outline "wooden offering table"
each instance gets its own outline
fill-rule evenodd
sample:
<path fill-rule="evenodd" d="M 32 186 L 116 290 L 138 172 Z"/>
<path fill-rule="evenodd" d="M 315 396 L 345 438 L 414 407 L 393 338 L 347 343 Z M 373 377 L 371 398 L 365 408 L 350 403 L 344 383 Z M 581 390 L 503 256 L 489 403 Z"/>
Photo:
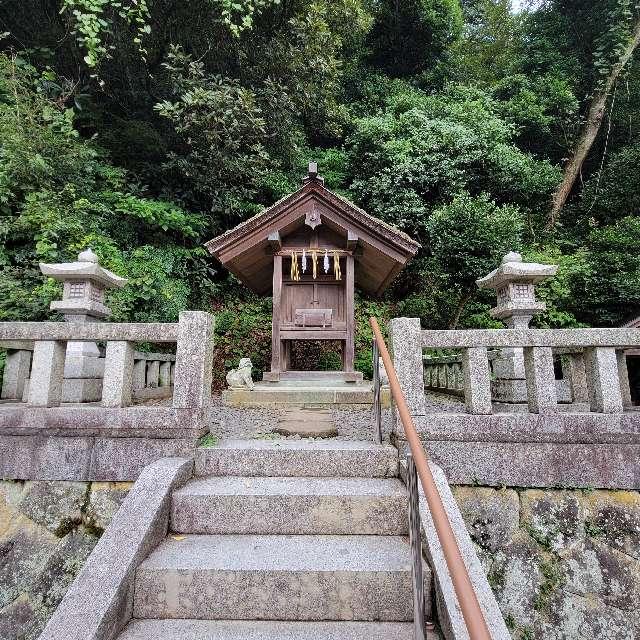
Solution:
<path fill-rule="evenodd" d="M 264 380 L 275 382 L 286 379 L 308 380 L 328 378 L 354 382 L 362 379 L 361 374 L 354 372 L 354 292 L 356 284 L 367 293 L 379 296 L 418 249 L 419 244 L 389 225 L 369 215 L 350 202 L 325 188 L 323 179 L 318 176 L 315 163 L 311 163 L 301 189 L 233 229 L 207 243 L 207 248 L 227 268 L 251 289 L 260 294 L 272 293 L 273 298 L 271 371 L 264 374 Z M 342 371 L 290 371 L 292 343 L 300 340 L 327 340 L 342 342 Z"/>

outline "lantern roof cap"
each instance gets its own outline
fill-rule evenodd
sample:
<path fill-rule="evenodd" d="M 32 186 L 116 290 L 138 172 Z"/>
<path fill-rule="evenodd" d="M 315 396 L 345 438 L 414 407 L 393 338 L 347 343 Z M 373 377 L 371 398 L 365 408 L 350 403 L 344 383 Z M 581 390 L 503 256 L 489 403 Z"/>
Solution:
<path fill-rule="evenodd" d="M 57 263 L 53 264 L 41 263 L 39 265 L 40 269 L 43 274 L 56 280 L 62 282 L 70 280 L 81 280 L 93 282 L 106 288 L 121 288 L 127 283 L 127 279 L 121 277 L 104 268 L 99 265 L 98 258 L 91 248 L 87 249 L 79 253 L 77 261 L 68 263 Z"/>
<path fill-rule="evenodd" d="M 535 284 L 549 278 L 556 274 L 558 266 L 523 262 L 520 254 L 516 252 L 509 252 L 503 258 L 499 267 L 498 267 L 485 276 L 476 280 L 476 283 L 479 288 L 483 288 L 496 290 L 512 282 Z"/>

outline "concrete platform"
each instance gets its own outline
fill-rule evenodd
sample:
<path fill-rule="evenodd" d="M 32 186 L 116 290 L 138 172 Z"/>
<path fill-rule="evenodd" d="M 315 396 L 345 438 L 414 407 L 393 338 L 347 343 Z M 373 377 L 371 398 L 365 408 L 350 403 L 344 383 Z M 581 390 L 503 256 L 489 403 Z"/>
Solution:
<path fill-rule="evenodd" d="M 370 382 L 356 383 L 349 383 L 337 381 L 320 381 L 311 380 L 303 381 L 260 382 L 256 383 L 253 390 L 245 389 L 226 389 L 222 395 L 223 401 L 227 406 L 242 407 L 259 407 L 282 408 L 288 406 L 293 406 L 313 408 L 328 408 L 347 405 L 351 408 L 360 408 L 367 409 L 371 407 L 373 402 L 373 390 Z M 383 406 L 389 406 L 390 402 L 389 389 L 383 389 L 382 398 Z"/>
<path fill-rule="evenodd" d="M 140 565 L 136 573 L 133 618 L 181 618 L 220 619 L 412 621 L 413 613 L 410 549 L 407 538 L 398 536 L 248 535 L 188 535 L 178 541 L 170 536 Z M 431 572 L 425 564 L 425 585 L 431 585 Z M 430 615 L 430 602 L 426 602 L 427 615 Z"/>
<path fill-rule="evenodd" d="M 133 620 L 119 636 L 119 640 L 149 640 L 153 639 L 174 640 L 403 640 L 413 640 L 413 623 L 353 622 L 327 622 L 267 621 L 262 620 L 250 621 L 228 620 L 220 621 L 190 620 Z"/>
<path fill-rule="evenodd" d="M 255 440 L 223 440 L 213 448 L 197 448 L 195 459 L 195 475 L 200 476 L 217 476 L 338 477 L 398 477 L 398 452 L 392 445 L 380 445 L 365 441 L 331 440 Z"/>
<path fill-rule="evenodd" d="M 396 479 L 351 478 L 229 477 L 212 477 L 194 480 L 172 494 L 171 529 L 176 532 L 196 534 L 339 534 L 408 535 L 407 496 L 404 485 Z"/>

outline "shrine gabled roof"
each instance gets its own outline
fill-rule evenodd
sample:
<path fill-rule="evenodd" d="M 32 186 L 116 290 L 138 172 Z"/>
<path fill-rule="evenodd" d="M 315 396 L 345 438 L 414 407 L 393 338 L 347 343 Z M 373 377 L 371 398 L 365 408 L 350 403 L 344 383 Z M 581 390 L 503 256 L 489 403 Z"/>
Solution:
<path fill-rule="evenodd" d="M 369 214 L 345 198 L 325 188 L 322 179 L 310 174 L 301 188 L 230 230 L 207 242 L 205 246 L 225 266 L 250 288 L 259 293 L 267 293 L 271 287 L 272 259 L 267 250 L 269 235 L 277 232 L 283 235 L 305 225 L 305 217 L 311 208 L 318 208 L 323 224 L 340 233 L 357 237 L 359 251 L 356 261 L 355 283 L 369 293 L 380 294 L 418 250 L 421 245 L 391 225 Z"/>

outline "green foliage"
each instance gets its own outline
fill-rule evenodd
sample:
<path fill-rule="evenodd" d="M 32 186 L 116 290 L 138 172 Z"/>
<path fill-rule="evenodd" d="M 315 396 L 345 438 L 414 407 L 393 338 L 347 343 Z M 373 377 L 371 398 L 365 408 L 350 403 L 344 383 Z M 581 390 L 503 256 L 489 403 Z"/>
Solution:
<path fill-rule="evenodd" d="M 200 439 L 198 443 L 198 447 L 203 448 L 212 448 L 218 445 L 219 441 L 219 438 L 213 434 L 208 433 Z"/>
<path fill-rule="evenodd" d="M 533 211 L 547 200 L 559 176 L 557 169 L 551 165 L 519 150 L 513 141 L 514 127 L 499 116 L 496 103 L 482 91 L 456 88 L 442 95 L 430 96 L 416 90 L 399 93 L 391 98 L 383 114 L 358 120 L 356 130 L 350 140 L 352 173 L 356 177 L 350 188 L 366 209 L 403 229 L 415 237 L 424 237 L 427 220 L 431 212 L 463 191 L 476 195 L 486 192 L 499 203 L 511 202 Z"/>
<path fill-rule="evenodd" d="M 574 288 L 575 281 L 586 271 L 585 251 L 580 250 L 575 253 L 563 254 L 558 247 L 552 246 L 551 247 L 533 248 L 527 249 L 523 255 L 524 261 L 558 265 L 558 271 L 554 277 L 536 285 L 536 298 L 547 305 L 546 311 L 534 317 L 533 326 L 540 328 L 577 328 L 585 325 L 577 321 L 576 317 L 572 311 L 576 309 L 575 298 L 576 292 Z"/>
<path fill-rule="evenodd" d="M 515 207 L 508 205 L 498 206 L 484 193 L 476 197 L 465 194 L 458 195 L 450 204 L 443 206 L 434 212 L 428 224 L 431 251 L 434 257 L 446 270 L 451 279 L 459 284 L 463 290 L 473 289 L 476 280 L 493 269 L 507 251 L 520 249 L 523 223 L 521 214 Z"/>
<path fill-rule="evenodd" d="M 259 376 L 259 373 L 269 369 L 271 354 L 271 300 L 257 297 L 241 298 L 236 293 L 236 297 L 227 297 L 224 302 L 215 302 L 212 311 L 216 314 L 214 364 L 214 388 L 223 388 L 226 372 L 238 366 L 240 358 L 248 357 L 252 360 L 254 377 Z"/>
<path fill-rule="evenodd" d="M 148 22 L 149 14 L 146 0 L 62 0 L 61 13 L 67 13 L 71 18 L 74 35 L 85 51 L 84 62 L 91 68 L 97 67 L 101 60 L 106 57 L 116 46 L 107 40 L 115 19 L 123 20 L 125 24 L 134 26 L 135 32 L 133 41 L 143 58 L 147 52 L 142 45 L 142 37 L 150 32 L 151 28 Z"/>
<path fill-rule="evenodd" d="M 371 63 L 392 76 L 401 77 L 413 75 L 424 71 L 435 64 L 446 52 L 448 47 L 459 37 L 462 27 L 462 11 L 458 0 L 406 0 L 399 2 L 392 0 L 381 0 L 374 4 L 374 21 L 367 43 L 371 51 Z"/>
<path fill-rule="evenodd" d="M 0 205 L 4 214 L 0 226 L 3 242 L 0 253 L 1 277 L 0 319 L 40 319 L 49 315 L 48 303 L 60 293 L 57 285 L 45 281 L 39 273 L 38 262 L 72 261 L 80 250 L 92 246 L 106 267 L 131 280 L 131 286 L 110 296 L 115 320 L 175 320 L 180 309 L 199 306 L 198 298 L 206 291 L 209 276 L 200 263 L 203 250 L 192 246 L 199 240 L 204 222 L 198 217 L 187 213 L 172 203 L 146 198 L 138 188 L 128 183 L 126 173 L 109 165 L 99 149 L 79 138 L 73 127 L 73 115 L 47 97 L 42 88 L 42 79 L 34 70 L 17 59 L 0 56 L 0 92 L 5 98 L 0 104 L 0 133 L 3 143 L 0 153 Z M 198 275 L 200 282 L 189 283 L 189 274 Z"/>
<path fill-rule="evenodd" d="M 251 198 L 255 195 L 257 174 L 267 169 L 269 158 L 263 143 L 266 133 L 266 123 L 255 95 L 251 90 L 244 88 L 236 81 L 206 74 L 203 63 L 195 61 L 179 47 L 172 47 L 164 66 L 169 72 L 176 100 L 157 103 L 156 109 L 160 115 L 170 120 L 188 150 L 183 154 L 171 153 L 166 167 L 171 171 L 185 174 L 192 186 L 203 197 L 211 202 L 211 211 L 218 214 L 216 221 L 225 225 L 238 220 L 239 214 L 246 212 Z M 212 224 L 211 229 L 217 233 L 223 229 Z"/>
<path fill-rule="evenodd" d="M 575 276 L 575 291 L 581 293 L 574 300 L 575 307 L 579 307 L 581 316 L 596 326 L 615 326 L 629 319 L 640 306 L 640 255 L 638 251 L 640 240 L 640 217 L 630 216 L 621 219 L 614 224 L 595 229 L 591 232 L 586 242 L 585 269 Z"/>

